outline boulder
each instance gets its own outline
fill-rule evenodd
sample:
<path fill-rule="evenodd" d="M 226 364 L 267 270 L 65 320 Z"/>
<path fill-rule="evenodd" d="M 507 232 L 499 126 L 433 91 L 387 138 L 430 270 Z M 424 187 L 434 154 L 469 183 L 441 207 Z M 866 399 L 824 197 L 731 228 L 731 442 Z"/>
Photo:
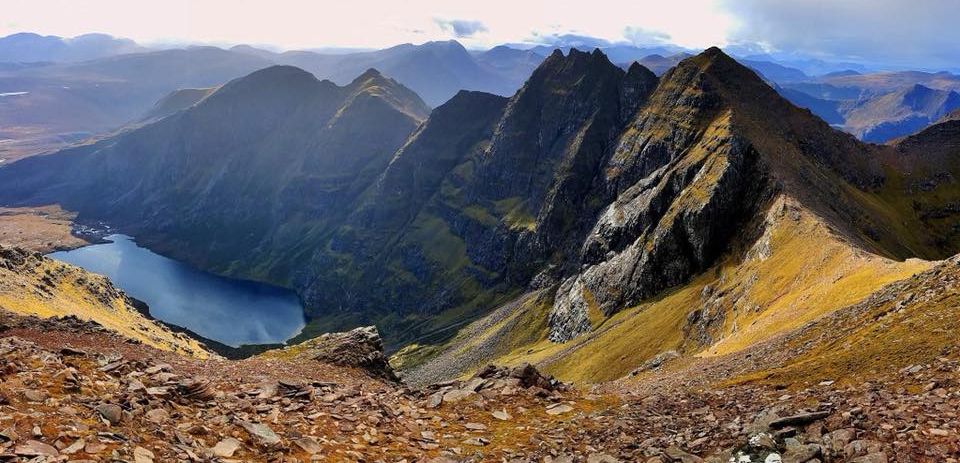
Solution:
<path fill-rule="evenodd" d="M 104 419 L 113 425 L 117 425 L 122 421 L 123 415 L 123 410 L 119 406 L 112 404 L 103 404 L 95 408 L 96 412 Z"/>
<path fill-rule="evenodd" d="M 327 333 L 316 339 L 309 342 L 308 346 L 311 350 L 312 358 L 319 361 L 338 365 L 362 368 L 374 376 L 396 382 L 400 380 L 389 364 L 384 352 L 382 340 L 376 326 L 367 326 L 340 333 Z"/>

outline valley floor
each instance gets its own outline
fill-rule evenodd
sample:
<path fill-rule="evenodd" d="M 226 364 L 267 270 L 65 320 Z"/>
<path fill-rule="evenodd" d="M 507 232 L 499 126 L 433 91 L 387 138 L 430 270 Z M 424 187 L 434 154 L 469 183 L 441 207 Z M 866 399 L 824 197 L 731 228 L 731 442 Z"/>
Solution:
<path fill-rule="evenodd" d="M 49 206 L 8 208 L 0 207 L 0 245 L 23 248 L 38 252 L 46 253 L 58 250 L 78 248 L 89 243 L 75 236 L 71 232 L 76 213 L 65 211 L 57 205 Z"/>

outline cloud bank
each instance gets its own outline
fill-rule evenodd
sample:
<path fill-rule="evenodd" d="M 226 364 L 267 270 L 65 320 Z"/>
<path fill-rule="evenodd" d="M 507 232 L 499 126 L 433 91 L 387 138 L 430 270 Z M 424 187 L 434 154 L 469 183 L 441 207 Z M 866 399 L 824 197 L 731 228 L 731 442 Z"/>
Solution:
<path fill-rule="evenodd" d="M 590 37 L 610 43 L 630 43 L 643 46 L 670 43 L 693 49 L 736 45 L 742 50 L 767 50 L 825 58 L 943 69 L 960 69 L 960 28 L 955 24 L 960 8 L 960 0 L 592 0 L 588 3 L 559 0 L 369 0 L 363 4 L 309 0 L 45 0 L 5 0 L 0 35 L 26 31 L 69 37 L 91 32 L 103 32 L 119 37 L 130 37 L 142 43 L 161 42 L 274 45 L 283 49 L 327 47 L 385 47 L 401 43 L 455 38 L 472 47 L 487 47 L 505 43 L 530 42 L 549 43 L 551 38 Z"/>
<path fill-rule="evenodd" d="M 481 21 L 471 20 L 447 20 L 438 18 L 434 20 L 441 29 L 450 33 L 457 38 L 465 38 L 472 37 L 476 34 L 488 31 L 487 27 Z"/>
<path fill-rule="evenodd" d="M 957 18 L 960 13 L 960 0 L 847 0 L 839 1 L 817 0 L 722 0 L 721 7 L 729 12 L 735 23 L 728 37 L 728 42 L 735 43 L 758 44 L 775 51 L 816 56 L 823 58 L 863 61 L 868 63 L 901 66 L 925 67 L 933 69 L 960 68 L 960 29 L 957 25 Z"/>

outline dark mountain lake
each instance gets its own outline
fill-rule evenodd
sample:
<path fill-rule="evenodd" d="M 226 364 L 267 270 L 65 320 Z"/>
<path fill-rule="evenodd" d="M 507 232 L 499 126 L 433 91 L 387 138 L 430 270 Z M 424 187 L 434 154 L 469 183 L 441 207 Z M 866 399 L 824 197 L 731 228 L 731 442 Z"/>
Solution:
<path fill-rule="evenodd" d="M 151 316 L 168 323 L 186 328 L 200 335 L 234 347 L 245 344 L 281 343 L 298 334 L 305 324 L 302 306 L 296 294 L 289 290 L 259 283 L 222 277 L 194 268 L 187 264 L 157 254 L 136 244 L 131 237 L 123 235 L 111 235 L 105 238 L 109 243 L 91 245 L 73 250 L 54 252 L 49 257 L 81 267 L 92 272 L 106 276 L 129 295 L 148 304 Z"/>

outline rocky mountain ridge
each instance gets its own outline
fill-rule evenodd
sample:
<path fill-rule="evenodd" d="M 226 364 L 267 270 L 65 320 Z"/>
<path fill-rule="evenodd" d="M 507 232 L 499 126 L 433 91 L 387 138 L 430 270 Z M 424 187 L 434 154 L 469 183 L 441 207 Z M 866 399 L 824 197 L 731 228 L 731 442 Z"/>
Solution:
<path fill-rule="evenodd" d="M 615 145 L 596 194 L 608 197 L 580 247 L 570 249 L 559 281 L 544 274 L 535 278 L 532 292 L 510 300 L 442 348 L 421 347 L 402 353 L 396 361 L 409 369 L 424 357 L 436 359 L 412 370 L 409 377 L 441 377 L 480 366 L 470 355 L 537 362 L 559 375 L 573 378 L 585 373 L 609 379 L 627 371 L 613 365 L 639 365 L 678 345 L 691 354 L 723 340 L 735 350 L 796 326 L 782 319 L 808 320 L 863 297 L 923 266 L 908 258 L 939 259 L 953 254 L 957 246 L 950 228 L 957 217 L 934 204 L 952 203 L 957 150 L 948 124 L 937 125 L 894 147 L 864 145 L 786 102 L 748 70 L 714 49 L 684 62 L 661 79 L 659 85 Z M 843 259 L 847 255 L 857 266 L 840 266 L 832 283 L 815 279 L 825 260 Z M 817 255 L 796 244 L 809 240 L 832 244 Z M 842 287 L 847 280 L 856 287 L 844 296 Z M 854 283 L 864 271 L 871 275 L 867 281 Z M 767 269 L 768 258 L 782 263 Z M 812 297 L 819 303 L 800 302 Z"/>

